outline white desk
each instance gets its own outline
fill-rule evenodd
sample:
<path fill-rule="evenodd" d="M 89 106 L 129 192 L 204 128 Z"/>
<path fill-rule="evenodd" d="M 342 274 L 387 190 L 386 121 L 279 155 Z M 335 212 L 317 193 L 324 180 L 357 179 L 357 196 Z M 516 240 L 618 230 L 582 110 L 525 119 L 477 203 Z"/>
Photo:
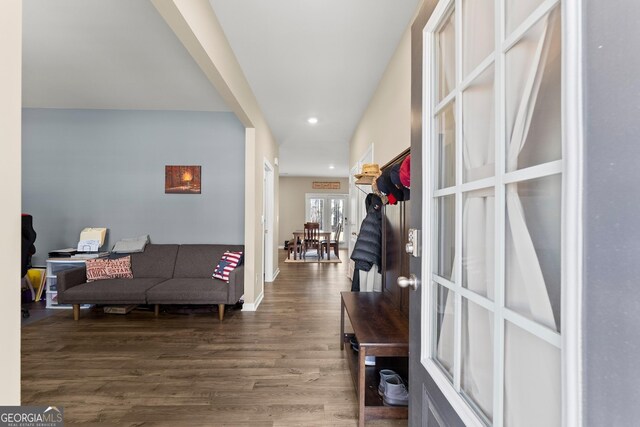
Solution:
<path fill-rule="evenodd" d="M 57 297 L 57 273 L 64 270 L 80 267 L 80 266 L 84 265 L 87 259 L 83 258 L 61 257 L 63 258 L 50 258 L 46 260 L 46 308 L 63 309 L 71 309 L 73 305 L 67 304 L 58 304 Z M 90 307 L 89 305 L 85 305 L 80 308 Z M 101 257 L 102 258 L 108 256 L 107 254 Z"/>

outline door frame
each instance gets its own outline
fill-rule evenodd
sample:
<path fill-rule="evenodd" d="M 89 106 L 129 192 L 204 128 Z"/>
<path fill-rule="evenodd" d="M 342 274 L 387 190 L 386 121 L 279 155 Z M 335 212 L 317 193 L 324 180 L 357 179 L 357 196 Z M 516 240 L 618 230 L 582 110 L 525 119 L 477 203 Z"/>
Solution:
<path fill-rule="evenodd" d="M 274 270 L 274 238 L 273 234 L 274 228 L 274 202 L 275 194 L 274 177 L 275 169 L 265 157 L 263 160 L 263 198 L 262 227 L 263 260 L 262 265 L 262 272 L 263 282 L 269 283 L 274 281 L 279 272 Z"/>
<path fill-rule="evenodd" d="M 363 197 L 363 190 L 354 184 L 356 180 L 354 175 L 360 172 L 364 163 L 373 163 L 374 155 L 374 144 L 370 144 L 356 163 L 352 168 L 349 180 L 350 184 L 349 189 L 349 201 L 350 209 L 349 213 L 352 218 L 349 223 L 350 225 L 348 244 L 349 256 L 350 256 L 358 236 L 361 223 L 366 215 L 364 211 L 364 203 L 366 196 L 366 191 Z"/>

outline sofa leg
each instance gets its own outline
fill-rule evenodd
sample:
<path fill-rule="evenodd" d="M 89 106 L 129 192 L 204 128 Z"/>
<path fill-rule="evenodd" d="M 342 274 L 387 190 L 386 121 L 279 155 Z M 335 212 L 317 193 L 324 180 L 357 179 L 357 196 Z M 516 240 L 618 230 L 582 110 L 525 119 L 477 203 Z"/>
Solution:
<path fill-rule="evenodd" d="M 74 321 L 78 321 L 79 320 L 80 306 L 79 304 L 73 304 L 73 317 Z"/>
<path fill-rule="evenodd" d="M 224 316 L 225 304 L 218 304 L 218 310 L 219 320 L 222 321 L 223 321 Z"/>
<path fill-rule="evenodd" d="M 154 311 L 155 316 L 158 317 L 159 315 L 160 310 L 160 306 L 159 304 L 155 304 Z"/>

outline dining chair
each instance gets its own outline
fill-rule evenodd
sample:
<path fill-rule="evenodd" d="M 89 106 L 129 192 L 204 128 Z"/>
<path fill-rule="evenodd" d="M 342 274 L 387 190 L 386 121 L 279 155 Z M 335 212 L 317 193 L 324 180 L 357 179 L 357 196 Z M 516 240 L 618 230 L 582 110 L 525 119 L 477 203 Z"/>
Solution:
<path fill-rule="evenodd" d="M 339 258 L 339 246 L 340 236 L 342 232 L 342 223 L 338 223 L 335 229 L 334 239 L 326 240 L 321 241 L 321 255 L 323 258 L 325 249 L 327 252 L 333 247 L 336 258 Z"/>
<path fill-rule="evenodd" d="M 291 260 L 291 255 L 295 250 L 296 254 L 296 257 L 301 256 L 302 252 L 302 242 L 299 237 L 298 237 L 294 235 L 288 246 L 288 253 L 287 258 Z M 298 238 L 297 244 L 295 246 L 294 243 L 294 239 Z"/>
<path fill-rule="evenodd" d="M 302 254 L 303 258 L 306 258 L 306 252 L 310 249 L 317 249 L 318 258 L 322 257 L 321 256 L 319 235 L 320 225 L 319 223 L 308 222 L 304 224 L 304 238 L 302 246 Z"/>

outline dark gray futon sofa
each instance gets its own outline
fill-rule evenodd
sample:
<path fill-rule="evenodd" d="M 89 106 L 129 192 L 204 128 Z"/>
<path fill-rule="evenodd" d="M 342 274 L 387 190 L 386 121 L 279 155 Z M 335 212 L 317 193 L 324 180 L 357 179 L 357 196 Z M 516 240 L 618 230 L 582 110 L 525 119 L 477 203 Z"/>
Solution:
<path fill-rule="evenodd" d="M 80 304 L 102 304 L 111 305 L 134 304 L 155 304 L 155 314 L 159 315 L 159 305 L 164 304 L 188 304 L 201 305 L 219 304 L 219 319 L 223 320 L 225 304 L 236 304 L 244 293 L 244 268 L 243 263 L 230 273 L 230 283 L 212 278 L 212 274 L 218 262 L 225 251 L 244 251 L 244 247 L 240 245 L 198 244 L 149 244 L 142 253 L 131 254 L 133 279 L 116 279 L 100 280 L 87 283 L 85 266 L 59 272 L 57 278 L 58 302 L 64 304 L 72 304 L 74 319 L 78 321 Z"/>

